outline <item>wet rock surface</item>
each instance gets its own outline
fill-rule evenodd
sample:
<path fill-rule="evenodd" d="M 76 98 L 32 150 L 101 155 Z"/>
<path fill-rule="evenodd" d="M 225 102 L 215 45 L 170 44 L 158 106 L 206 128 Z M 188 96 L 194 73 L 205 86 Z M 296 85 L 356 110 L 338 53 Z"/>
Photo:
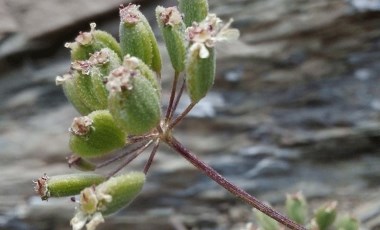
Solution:
<path fill-rule="evenodd" d="M 324 0 L 320 1 L 256 0 L 210 0 L 210 9 L 225 18 L 233 17 L 242 34 L 241 41 L 221 45 L 218 49 L 219 56 L 216 82 L 213 90 L 175 131 L 178 139 L 221 173 L 249 192 L 280 207 L 286 193 L 302 190 L 309 199 L 313 207 L 333 199 L 338 200 L 340 210 L 355 214 L 367 229 L 380 228 L 380 117 L 380 12 L 376 1 L 364 1 Z M 72 7 L 81 6 L 83 14 L 74 13 L 68 17 L 55 13 L 55 17 L 36 17 L 38 26 L 31 28 L 27 16 L 33 16 L 43 6 L 42 1 L 35 5 L 28 1 L 0 1 L 0 18 L 9 22 L 0 24 L 0 146 L 1 152 L 0 229 L 69 229 L 68 221 L 73 215 L 75 205 L 67 199 L 53 199 L 43 203 L 34 194 L 31 181 L 45 173 L 51 175 L 74 172 L 65 165 L 65 157 L 69 151 L 67 129 L 76 113 L 66 100 L 60 88 L 54 85 L 55 76 L 66 72 L 69 67 L 69 55 L 62 43 L 73 38 L 76 31 L 87 28 L 88 22 L 96 20 L 100 28 L 116 34 L 118 28 L 117 1 L 67 1 L 59 6 L 59 12 L 72 12 Z M 253 218 L 250 208 L 235 199 L 178 155 L 163 146 L 156 158 L 143 193 L 130 207 L 111 217 L 101 229 L 238 229 Z M 149 155 L 145 154 L 125 170 L 141 170 Z M 142 9 L 153 19 L 154 1 L 143 4 Z M 164 86 L 170 86 L 170 71 L 165 71 Z M 184 108 L 188 102 L 185 96 L 179 107 Z M 26 17 L 20 22 L 19 13 Z M 170 1 L 159 4 L 174 4 Z M 163 95 L 168 98 L 169 90 Z"/>

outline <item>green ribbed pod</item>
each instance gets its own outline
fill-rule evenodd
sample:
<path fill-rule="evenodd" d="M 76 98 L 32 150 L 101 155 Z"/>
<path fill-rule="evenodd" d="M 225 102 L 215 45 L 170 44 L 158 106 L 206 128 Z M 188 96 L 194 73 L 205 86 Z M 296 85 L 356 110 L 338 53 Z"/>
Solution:
<path fill-rule="evenodd" d="M 81 60 L 87 60 L 91 55 L 97 51 L 101 50 L 103 48 L 108 48 L 114 51 L 118 56 L 121 61 L 122 55 L 120 47 L 118 43 L 114 37 L 110 34 L 106 32 L 98 30 L 95 30 L 96 24 L 94 23 L 90 23 L 91 30 L 88 32 L 82 32 L 76 37 L 75 42 L 71 43 L 66 43 L 64 46 L 71 49 L 71 57 L 72 61 Z"/>
<path fill-rule="evenodd" d="M 87 75 L 77 71 L 76 70 L 73 74 L 73 78 L 75 90 L 76 93 L 81 100 L 91 111 L 102 110 L 107 108 L 107 104 L 102 104 L 97 98 L 97 93 L 94 88 L 92 82 L 91 74 Z"/>
<path fill-rule="evenodd" d="M 86 115 L 93 111 L 88 107 L 81 98 L 76 89 L 74 77 L 70 74 L 65 74 L 65 75 L 57 77 L 56 82 L 57 85 L 62 85 L 63 90 L 66 97 L 69 101 L 74 107 L 81 115 Z"/>
<path fill-rule="evenodd" d="M 192 102 L 195 103 L 205 97 L 207 93 L 213 85 L 215 76 L 215 67 L 216 63 L 215 56 L 215 52 L 214 48 L 207 48 L 209 52 L 209 56 L 205 58 L 201 58 L 199 55 L 199 50 L 195 50 L 194 52 L 189 52 L 186 63 L 186 75 L 187 73 L 186 81 L 187 91 L 189 95 Z"/>
<path fill-rule="evenodd" d="M 184 15 L 184 20 L 186 27 L 192 26 L 193 22 L 200 22 L 205 19 L 208 14 L 209 9 L 207 0 L 179 0 L 179 7 L 181 11 Z"/>
<path fill-rule="evenodd" d="M 82 173 L 78 174 L 71 174 L 63 175 L 48 177 L 46 174 L 35 181 L 34 180 L 35 186 L 35 191 L 40 195 L 42 200 L 47 200 L 51 197 L 61 197 L 77 195 L 85 188 L 93 185 L 97 185 L 105 181 L 105 177 L 97 174 L 91 173 Z"/>
<path fill-rule="evenodd" d="M 112 72 L 110 76 L 108 77 L 107 88 L 110 92 L 108 103 L 108 108 L 118 125 L 124 129 L 129 135 L 140 135 L 148 132 L 154 128 L 159 124 L 161 112 L 160 108 L 159 97 L 157 94 L 156 90 L 152 85 L 145 77 L 141 76 L 141 72 L 137 69 L 132 69 L 122 66 Z"/>
<path fill-rule="evenodd" d="M 137 57 L 140 59 L 156 72 L 160 73 L 161 69 L 161 57 L 159 51 L 158 45 L 152 30 L 147 20 L 143 14 L 138 10 L 139 6 L 133 4 L 129 4 L 128 6 L 120 8 L 120 19 L 121 19 L 119 32 L 120 38 L 120 44 L 123 56 L 129 55 Z"/>
<path fill-rule="evenodd" d="M 104 222 L 103 215 L 108 215 L 116 212 L 131 203 L 141 191 L 145 182 L 145 174 L 138 172 L 132 172 L 130 173 L 114 177 L 113 177 L 95 187 L 95 186 L 83 189 L 80 194 L 79 207 L 75 216 L 71 219 L 70 223 L 74 230 L 81 230 L 85 225 L 87 230 L 95 230 L 98 225 Z"/>
<path fill-rule="evenodd" d="M 103 108 L 107 108 L 108 106 L 108 92 L 105 87 L 105 83 L 104 85 L 105 80 L 104 75 L 101 74 L 101 70 L 95 67 L 96 68 L 92 68 L 90 80 L 91 78 L 92 91 L 93 91 L 98 103 L 99 103 L 99 107 Z"/>
<path fill-rule="evenodd" d="M 136 57 L 132 57 L 129 55 L 128 55 L 124 57 L 123 65 L 127 67 L 128 68 L 135 68 L 140 71 L 141 75 L 147 79 L 151 84 L 155 90 L 158 96 L 160 97 L 161 91 L 161 87 L 157 78 L 156 74 L 141 60 Z"/>
<path fill-rule="evenodd" d="M 112 197 L 112 202 L 103 202 L 101 209 L 102 214 L 107 215 L 114 213 L 124 207 L 131 203 L 137 196 L 141 191 L 145 182 L 145 174 L 138 172 L 133 172 L 126 174 L 110 178 L 110 179 L 100 184 L 96 187 L 96 191 L 99 193 L 108 195 Z"/>
<path fill-rule="evenodd" d="M 156 17 L 159 27 L 161 31 L 168 51 L 171 62 L 174 69 L 177 73 L 184 71 L 185 67 L 186 48 L 185 35 L 185 26 L 182 20 L 181 14 L 176 7 L 172 7 L 166 8 L 159 6 L 156 9 Z"/>
<path fill-rule="evenodd" d="M 95 111 L 89 114 L 88 116 L 75 118 L 72 125 L 70 129 L 71 133 L 69 144 L 71 150 L 77 155 L 84 158 L 90 158 L 102 156 L 107 154 L 114 150 L 121 148 L 125 145 L 126 135 L 116 124 L 113 118 L 110 113 L 106 110 L 102 110 L 100 111 Z"/>
<path fill-rule="evenodd" d="M 102 76 L 106 76 L 114 69 L 120 66 L 121 65 L 121 61 L 118 55 L 112 50 L 108 48 L 104 48 L 99 51 L 98 51 L 91 55 L 88 59 L 92 66 L 97 66 L 100 71 Z"/>

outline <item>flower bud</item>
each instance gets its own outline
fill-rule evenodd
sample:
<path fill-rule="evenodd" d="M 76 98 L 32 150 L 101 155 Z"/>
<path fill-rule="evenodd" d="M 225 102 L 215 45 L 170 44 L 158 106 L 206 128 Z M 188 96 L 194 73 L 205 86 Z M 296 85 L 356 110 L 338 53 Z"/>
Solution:
<path fill-rule="evenodd" d="M 156 72 L 161 72 L 161 59 L 159 51 L 158 45 L 153 32 L 147 20 L 143 14 L 139 10 L 139 5 L 129 4 L 128 6 L 120 8 L 120 44 L 123 56 L 128 55 L 135 56 L 139 58 Z"/>
<path fill-rule="evenodd" d="M 150 131 L 159 124 L 161 112 L 160 109 L 159 97 L 155 89 L 152 85 L 150 81 L 143 76 L 137 65 L 133 66 L 125 66 L 125 65 L 113 70 L 108 77 L 106 86 L 110 93 L 108 104 L 110 112 L 119 126 L 123 128 L 129 135 L 140 135 Z"/>
<path fill-rule="evenodd" d="M 263 213 L 257 210 L 258 209 L 253 209 L 254 215 L 255 213 L 256 220 L 261 229 L 266 230 L 276 230 L 280 229 L 279 226 L 279 224 L 273 219 L 269 217 Z"/>
<path fill-rule="evenodd" d="M 214 82 L 215 74 L 215 64 L 216 64 L 214 48 L 207 48 L 209 54 L 207 58 L 201 58 L 198 51 L 189 52 L 186 63 L 186 83 L 187 91 L 190 97 L 191 101 L 195 103 L 205 97 L 207 93 L 211 88 Z"/>
<path fill-rule="evenodd" d="M 299 193 L 291 194 L 287 194 L 286 198 L 286 202 L 285 207 L 286 205 L 287 214 L 291 219 L 300 224 L 304 224 L 306 222 L 307 218 L 308 209 L 306 200 L 301 192 L 297 192 Z"/>
<path fill-rule="evenodd" d="M 108 215 L 116 212 L 131 203 L 136 196 L 140 193 L 145 182 L 145 174 L 138 172 L 132 172 L 130 173 L 111 178 L 95 187 L 84 188 L 80 195 L 80 205 L 78 211 L 74 217 L 70 222 L 74 230 L 78 230 L 85 226 L 89 230 L 95 229 L 98 224 L 104 222 L 103 215 Z"/>
<path fill-rule="evenodd" d="M 172 7 L 166 8 L 159 6 L 156 9 L 156 16 L 158 24 L 160 28 L 168 51 L 172 65 L 175 71 L 179 73 L 183 71 L 185 67 L 186 46 L 185 39 L 185 26 L 180 13 L 176 7 Z"/>
<path fill-rule="evenodd" d="M 208 1 L 206 0 L 179 0 L 179 7 L 181 11 L 184 15 L 184 20 L 186 27 L 192 26 L 193 22 L 200 22 L 205 19 L 208 14 L 209 7 L 208 6 Z"/>
<path fill-rule="evenodd" d="M 95 29 L 97 24 L 93 23 L 90 24 L 91 30 L 88 32 L 82 32 L 76 37 L 75 42 L 71 43 L 66 43 L 64 46 L 71 49 L 71 57 L 72 61 L 81 60 L 87 60 L 90 56 L 92 54 L 104 48 L 108 48 L 114 51 L 118 56 L 121 61 L 121 57 L 122 58 L 120 46 L 113 36 L 106 32 Z"/>
<path fill-rule="evenodd" d="M 106 110 L 101 110 L 99 111 L 95 111 L 91 113 L 87 116 L 74 118 L 74 120 L 70 128 L 71 135 L 69 143 L 71 150 L 77 155 L 81 157 L 88 158 L 101 156 L 110 152 L 117 149 L 122 148 L 125 144 L 126 135 L 116 124 L 113 118 L 110 113 Z"/>
<path fill-rule="evenodd" d="M 329 226 L 331 226 L 335 220 L 336 219 L 337 211 L 336 209 L 337 203 L 336 201 L 333 201 L 319 208 L 315 213 L 314 219 L 318 226 L 320 230 L 325 230 L 329 228 Z"/>
<path fill-rule="evenodd" d="M 359 221 L 355 218 L 349 215 L 344 215 L 338 219 L 337 223 L 335 226 L 337 230 L 358 230 L 359 228 Z"/>
<path fill-rule="evenodd" d="M 40 195 L 42 200 L 47 200 L 51 197 L 60 197 L 71 196 L 79 194 L 81 190 L 85 188 L 90 186 L 99 184 L 105 180 L 105 177 L 97 174 L 83 173 L 81 174 L 73 174 L 63 175 L 48 177 L 46 174 L 35 181 L 33 181 L 35 184 L 34 190 Z"/>

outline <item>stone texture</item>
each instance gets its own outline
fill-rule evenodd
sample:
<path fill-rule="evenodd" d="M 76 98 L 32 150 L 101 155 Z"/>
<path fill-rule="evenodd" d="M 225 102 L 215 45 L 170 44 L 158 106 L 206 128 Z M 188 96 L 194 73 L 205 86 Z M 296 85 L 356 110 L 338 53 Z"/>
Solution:
<path fill-rule="evenodd" d="M 18 26 L 9 9 L 7 5 L 5 0 L 1 0 L 0 3 L 0 22 L 1 20 L 0 29 L 0 41 L 7 35 L 13 33 L 17 31 L 18 27 Z"/>
<path fill-rule="evenodd" d="M 380 93 L 379 61 L 380 55 L 380 13 L 374 1 L 323 0 L 319 1 L 261 0 L 210 0 L 211 9 L 225 18 L 233 17 L 242 34 L 240 41 L 223 44 L 218 47 L 218 65 L 216 82 L 212 92 L 175 131 L 178 138 L 195 153 L 232 181 L 255 195 L 276 205 L 283 203 L 285 193 L 301 190 L 314 203 L 318 204 L 336 198 L 342 211 L 358 210 L 354 212 L 363 222 L 363 226 L 372 229 L 378 228 L 380 222 L 378 213 L 379 183 L 380 110 L 378 104 Z M 34 195 L 31 181 L 46 172 L 50 175 L 73 172 L 65 163 L 68 136 L 67 128 L 77 114 L 67 102 L 60 88 L 54 85 L 54 77 L 69 70 L 69 52 L 61 46 L 67 39 L 71 39 L 79 29 L 87 28 L 87 21 L 105 15 L 97 20 L 102 28 L 114 34 L 118 31 L 118 15 L 110 15 L 120 2 L 114 1 L 64 1 L 0 1 L 1 15 L 14 22 L 11 29 L 6 29 L 12 36 L 0 43 L 0 140 L 1 152 L 0 229 L 70 229 L 68 221 L 76 206 L 67 199 L 42 202 Z M 252 219 L 250 208 L 241 203 L 195 169 L 182 158 L 163 147 L 158 153 L 142 195 L 129 208 L 110 218 L 100 229 L 150 229 L 152 225 L 159 229 L 236 229 Z M 171 72 L 166 64 L 163 81 L 165 99 L 169 94 Z M 149 19 L 154 19 L 154 2 L 145 2 L 142 7 Z M 140 170 L 148 157 L 145 153 L 126 170 Z M 188 103 L 185 96 L 179 107 L 184 108 Z M 177 1 L 164 1 L 165 6 Z"/>

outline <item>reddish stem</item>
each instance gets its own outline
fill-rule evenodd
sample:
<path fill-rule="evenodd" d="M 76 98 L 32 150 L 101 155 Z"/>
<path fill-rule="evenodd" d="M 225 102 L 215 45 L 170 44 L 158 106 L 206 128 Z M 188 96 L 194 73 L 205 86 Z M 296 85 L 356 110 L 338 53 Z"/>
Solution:
<path fill-rule="evenodd" d="M 144 174 L 147 174 L 152 164 L 156 153 L 158 149 L 160 142 L 158 138 L 155 144 L 148 160 L 144 167 L 144 171 L 143 169 Z"/>
<path fill-rule="evenodd" d="M 190 112 L 196 104 L 192 102 L 175 120 L 171 123 L 170 124 L 168 128 L 168 130 L 171 130 Z"/>
<path fill-rule="evenodd" d="M 178 80 L 178 76 L 180 75 L 176 72 L 174 76 L 172 88 L 168 106 L 165 117 L 165 123 L 167 123 L 169 119 L 169 117 L 172 111 L 174 100 L 176 93 L 177 86 Z"/>
<path fill-rule="evenodd" d="M 147 144 L 142 144 L 131 150 L 127 150 L 127 148 L 123 149 L 121 153 L 118 155 L 101 163 L 97 165 L 96 166 L 97 169 L 104 167 L 108 165 L 125 157 L 129 155 L 134 155 L 132 154 L 136 152 L 140 149 L 142 148 Z"/>
<path fill-rule="evenodd" d="M 137 149 L 133 152 L 129 154 L 127 159 L 118 167 L 112 172 L 109 174 L 107 178 L 109 178 L 113 176 L 122 169 L 126 166 L 131 162 L 145 150 L 153 143 L 153 140 L 150 140 L 150 141 L 138 149 Z"/>
<path fill-rule="evenodd" d="M 176 99 L 175 100 L 172 110 L 169 116 L 169 120 L 171 120 L 174 115 L 180 100 L 183 94 L 186 83 L 186 79 L 184 76 L 183 81 L 181 87 L 178 94 L 177 95 Z"/>
<path fill-rule="evenodd" d="M 183 157 L 191 163 L 201 171 L 213 180 L 231 193 L 238 197 L 258 210 L 262 212 L 285 226 L 291 229 L 298 230 L 306 230 L 306 229 L 275 210 L 249 194 L 240 188 L 230 182 L 224 177 L 188 150 L 177 140 L 173 137 L 169 137 L 166 139 L 166 143 Z"/>

